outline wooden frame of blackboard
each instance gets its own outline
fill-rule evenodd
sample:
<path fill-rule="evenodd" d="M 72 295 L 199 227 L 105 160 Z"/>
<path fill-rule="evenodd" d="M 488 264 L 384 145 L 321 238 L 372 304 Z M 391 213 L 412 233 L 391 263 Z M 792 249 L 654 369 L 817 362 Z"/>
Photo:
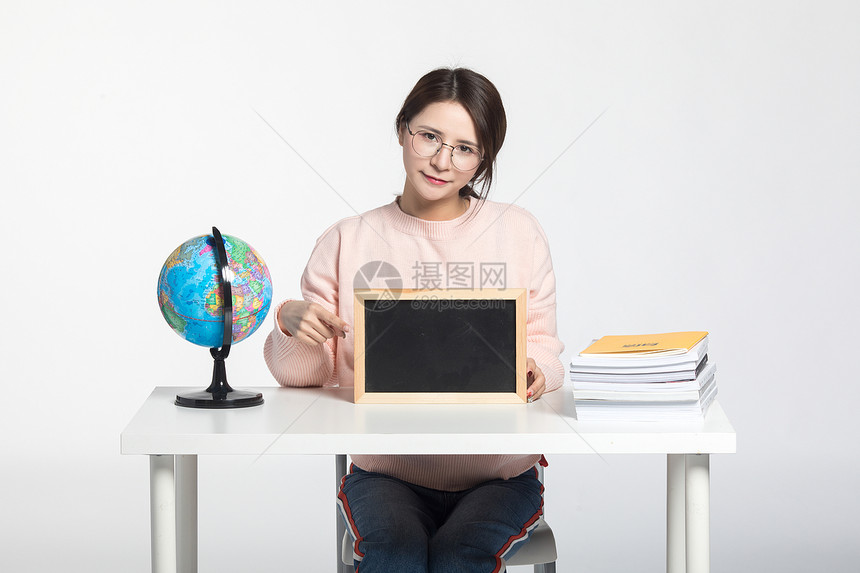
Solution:
<path fill-rule="evenodd" d="M 356 289 L 354 293 L 355 377 L 354 403 L 526 403 L 526 316 L 527 290 L 520 289 Z"/>

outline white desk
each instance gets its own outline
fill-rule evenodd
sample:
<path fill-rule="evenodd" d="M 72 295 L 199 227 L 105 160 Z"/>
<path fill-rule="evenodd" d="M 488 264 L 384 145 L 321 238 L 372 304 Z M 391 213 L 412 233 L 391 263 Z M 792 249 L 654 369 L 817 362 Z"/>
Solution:
<path fill-rule="evenodd" d="M 572 391 L 568 386 L 528 405 L 353 405 L 352 388 L 314 389 L 253 388 L 264 394 L 265 404 L 251 408 L 217 411 L 182 408 L 174 405 L 175 394 L 194 389 L 171 387 L 157 387 L 121 434 L 121 453 L 149 455 L 152 528 L 152 573 L 197 573 L 197 456 L 210 454 L 259 455 L 309 454 L 336 455 L 343 465 L 343 454 L 534 454 L 667 454 L 667 572 L 703 573 L 709 570 L 709 454 L 736 452 L 736 434 L 718 402 L 712 405 L 703 423 L 630 423 L 578 422 L 575 418 Z"/>

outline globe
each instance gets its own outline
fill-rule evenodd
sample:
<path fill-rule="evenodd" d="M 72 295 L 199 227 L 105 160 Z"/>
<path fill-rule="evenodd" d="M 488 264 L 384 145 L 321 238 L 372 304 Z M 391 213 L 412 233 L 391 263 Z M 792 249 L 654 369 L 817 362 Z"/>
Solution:
<path fill-rule="evenodd" d="M 202 235 L 184 242 L 170 254 L 163 266 L 158 279 L 158 302 L 162 315 L 172 329 L 184 339 L 194 344 L 214 348 L 220 347 L 224 341 L 224 308 L 220 273 L 213 235 Z M 270 308 L 272 299 L 272 285 L 269 271 L 260 255 L 247 243 L 226 233 L 223 238 L 229 269 L 226 273 L 231 283 L 233 315 L 231 343 L 238 343 L 254 333 L 264 321 Z"/>

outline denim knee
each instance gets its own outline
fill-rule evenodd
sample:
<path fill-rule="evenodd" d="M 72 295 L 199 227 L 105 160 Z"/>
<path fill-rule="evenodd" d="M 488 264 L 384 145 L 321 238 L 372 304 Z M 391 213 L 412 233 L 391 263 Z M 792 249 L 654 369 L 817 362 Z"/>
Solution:
<path fill-rule="evenodd" d="M 429 551 L 428 572 L 433 573 L 468 573 L 476 571 L 495 571 L 500 562 L 493 553 L 476 545 L 474 537 L 475 531 L 473 527 L 468 530 L 457 532 L 450 528 L 443 533 L 438 533 L 429 541 Z"/>
<path fill-rule="evenodd" d="M 425 568 L 427 560 L 428 533 L 419 525 L 409 522 L 401 522 L 373 528 L 360 533 L 359 549 L 363 555 L 380 556 L 393 563 L 404 564 L 413 562 Z"/>
<path fill-rule="evenodd" d="M 406 484 L 395 479 L 354 468 L 354 472 L 347 476 L 339 496 L 342 512 L 349 530 L 358 541 L 354 549 L 361 571 L 387 571 L 426 573 L 427 561 L 427 541 L 435 528 L 414 498 L 414 494 Z"/>

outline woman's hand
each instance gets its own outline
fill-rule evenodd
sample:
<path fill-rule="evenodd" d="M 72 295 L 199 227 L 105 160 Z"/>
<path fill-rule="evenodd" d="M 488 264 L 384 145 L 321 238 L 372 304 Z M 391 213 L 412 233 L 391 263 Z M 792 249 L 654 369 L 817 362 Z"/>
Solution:
<path fill-rule="evenodd" d="M 345 337 L 350 328 L 348 324 L 336 315 L 328 311 L 317 303 L 300 300 L 285 302 L 280 308 L 277 319 L 280 329 L 286 334 L 294 337 L 300 342 L 310 345 L 318 345 L 335 336 Z"/>
<path fill-rule="evenodd" d="M 539 399 L 546 389 L 546 380 L 543 373 L 532 358 L 527 358 L 527 397 L 529 402 Z"/>

